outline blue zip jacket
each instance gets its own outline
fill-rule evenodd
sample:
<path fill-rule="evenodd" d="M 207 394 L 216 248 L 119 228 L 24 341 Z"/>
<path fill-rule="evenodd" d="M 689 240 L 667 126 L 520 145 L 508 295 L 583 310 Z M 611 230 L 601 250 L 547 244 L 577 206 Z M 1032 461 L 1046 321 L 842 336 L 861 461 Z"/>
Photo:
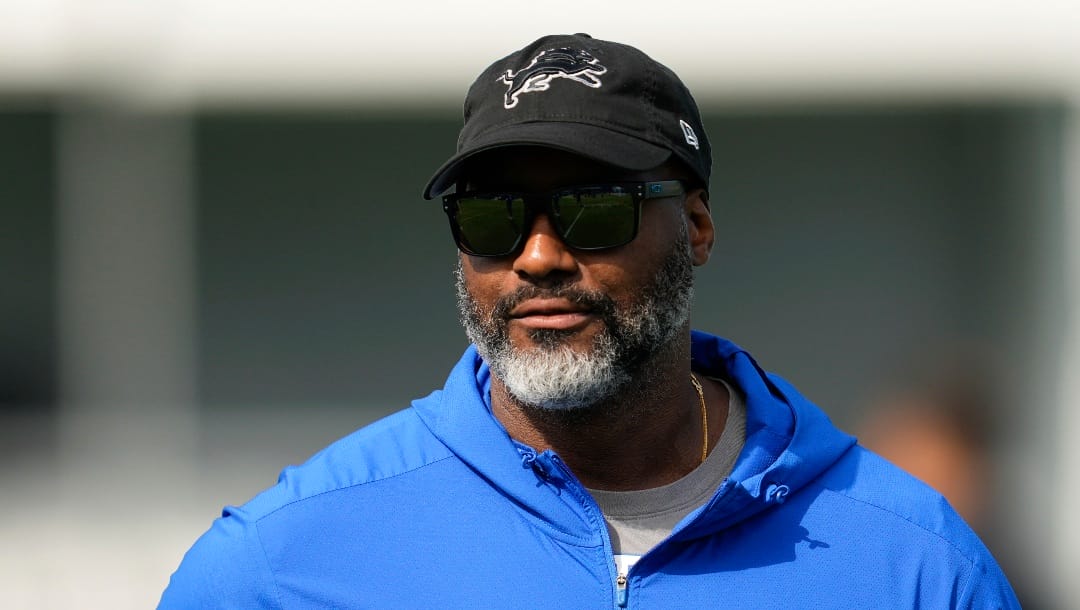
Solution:
<path fill-rule="evenodd" d="M 903 608 L 1020 608 L 1011 588 L 988 550 L 937 493 L 856 444 L 854 439 L 833 427 L 826 415 L 778 377 L 763 372 L 746 352 L 724 339 L 693 332 L 693 369 L 705 375 L 726 377 L 746 395 L 747 441 L 732 473 L 709 502 L 686 517 L 666 540 L 639 559 L 624 585 L 617 582 L 608 535 L 600 509 L 558 456 L 550 451 L 539 453 L 512 440 L 489 410 L 489 370 L 471 346 L 449 376 L 445 388 L 332 444 L 302 466 L 286 468 L 276 485 L 240 507 L 230 507 L 189 550 L 161 599 L 160 608 L 738 608 L 742 609 Z"/>

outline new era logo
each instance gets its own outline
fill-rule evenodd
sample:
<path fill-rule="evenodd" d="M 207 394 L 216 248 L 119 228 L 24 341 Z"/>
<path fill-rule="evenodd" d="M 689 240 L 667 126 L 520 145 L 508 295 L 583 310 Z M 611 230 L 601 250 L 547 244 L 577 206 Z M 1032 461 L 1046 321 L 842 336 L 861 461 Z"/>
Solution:
<path fill-rule="evenodd" d="M 684 120 L 680 120 L 679 123 L 687 143 L 688 144 L 698 151 L 699 147 L 699 141 L 692 127 Z"/>

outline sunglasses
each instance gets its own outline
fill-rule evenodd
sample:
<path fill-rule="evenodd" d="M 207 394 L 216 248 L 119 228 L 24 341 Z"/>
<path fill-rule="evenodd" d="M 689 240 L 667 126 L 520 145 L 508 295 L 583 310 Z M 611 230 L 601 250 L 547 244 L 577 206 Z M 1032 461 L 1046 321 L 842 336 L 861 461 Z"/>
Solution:
<path fill-rule="evenodd" d="M 454 238 L 460 250 L 473 256 L 498 257 L 513 254 L 522 248 L 536 215 L 545 213 L 564 245 L 581 250 L 601 250 L 625 245 L 634 239 L 638 231 L 641 203 L 648 199 L 671 197 L 685 194 L 683 184 L 678 180 L 648 182 L 599 184 L 564 188 L 547 193 L 494 192 L 464 192 L 443 196 L 443 207 L 448 217 Z"/>

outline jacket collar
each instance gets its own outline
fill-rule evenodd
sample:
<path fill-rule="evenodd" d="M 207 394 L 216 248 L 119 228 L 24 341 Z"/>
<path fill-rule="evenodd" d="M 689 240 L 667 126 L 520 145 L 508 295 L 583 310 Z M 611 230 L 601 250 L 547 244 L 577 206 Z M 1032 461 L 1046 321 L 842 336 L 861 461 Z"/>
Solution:
<path fill-rule="evenodd" d="M 855 443 L 854 438 L 835 429 L 825 414 L 779 377 L 763 371 L 745 350 L 719 337 L 696 331 L 692 332 L 692 367 L 702 375 L 724 377 L 745 394 L 747 409 L 746 442 L 731 475 L 710 502 L 686 518 L 675 530 L 682 536 L 695 536 L 720 529 L 776 504 L 821 474 Z M 600 544 L 602 524 L 593 502 L 580 499 L 585 490 L 571 477 L 563 477 L 549 451 L 534 462 L 528 459 L 529 449 L 515 442 L 490 411 L 490 371 L 471 345 L 452 371 L 443 390 L 413 403 L 413 407 L 435 436 L 472 469 L 559 536 L 584 545 Z"/>

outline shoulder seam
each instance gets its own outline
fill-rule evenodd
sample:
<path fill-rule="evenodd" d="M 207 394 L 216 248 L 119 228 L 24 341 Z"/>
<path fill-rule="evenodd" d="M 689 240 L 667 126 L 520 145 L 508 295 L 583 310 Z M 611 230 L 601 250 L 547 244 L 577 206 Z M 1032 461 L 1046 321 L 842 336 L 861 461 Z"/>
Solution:
<path fill-rule="evenodd" d="M 823 490 L 846 498 L 852 501 L 860 503 L 877 509 L 909 523 L 919 529 L 939 539 L 955 550 L 955 551 L 969 563 L 969 575 L 971 570 L 977 562 L 977 558 L 972 556 L 965 552 L 951 540 L 941 534 L 930 529 L 923 525 L 880 505 L 831 489 L 822 485 Z"/>
<path fill-rule="evenodd" d="M 277 607 L 283 609 L 284 605 L 281 596 L 275 574 L 268 556 L 259 528 L 258 519 L 253 524 L 255 529 L 256 541 L 261 552 L 262 556 L 270 581 Z"/>
<path fill-rule="evenodd" d="M 964 607 L 971 608 L 971 601 L 975 594 L 975 588 L 978 581 L 977 576 L 978 564 L 974 562 L 968 568 L 967 577 L 967 581 L 957 601 L 964 603 Z"/>
<path fill-rule="evenodd" d="M 390 475 L 344 486 L 337 487 L 292 500 L 286 503 L 276 507 L 272 510 L 254 519 L 252 522 L 257 523 L 281 510 L 300 502 L 306 501 L 323 495 L 391 479 L 419 470 L 448 459 L 455 459 L 456 457 L 453 453 L 446 456 L 433 460 L 412 468 Z"/>

